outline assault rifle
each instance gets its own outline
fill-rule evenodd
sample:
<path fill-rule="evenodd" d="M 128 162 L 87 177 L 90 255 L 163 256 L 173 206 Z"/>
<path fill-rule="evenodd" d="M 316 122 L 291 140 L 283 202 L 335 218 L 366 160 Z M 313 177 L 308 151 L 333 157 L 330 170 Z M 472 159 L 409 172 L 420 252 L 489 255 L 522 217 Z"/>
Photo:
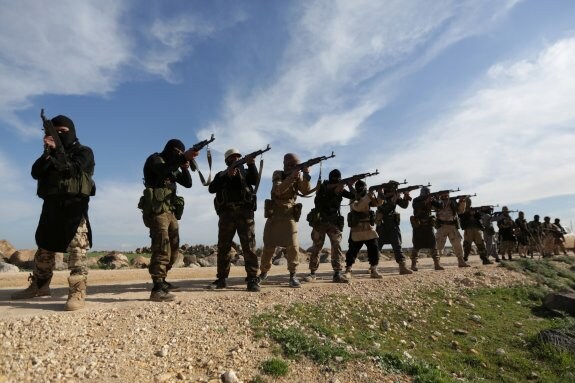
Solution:
<path fill-rule="evenodd" d="M 328 184 L 328 188 L 336 188 L 336 187 L 354 183 L 361 179 L 362 179 L 380 174 L 376 168 L 376 171 L 371 173 L 370 172 L 357 174 L 340 180 L 339 182 L 332 184 Z"/>
<path fill-rule="evenodd" d="M 233 162 L 228 168 L 230 170 L 238 167 L 244 164 L 250 159 L 254 158 L 272 149 L 268 143 L 267 148 L 258 150 L 246 155 L 239 159 Z"/>
<path fill-rule="evenodd" d="M 460 188 L 456 188 L 458 189 L 447 189 L 429 193 L 426 197 L 429 197 L 434 198 L 437 196 L 444 194 L 448 194 L 448 193 L 460 191 Z"/>
<path fill-rule="evenodd" d="M 495 216 L 502 215 L 503 213 L 503 211 L 499 211 L 497 212 L 496 212 L 491 213 Z M 520 211 L 516 210 L 509 210 L 506 212 L 511 213 L 516 213 Z"/>
<path fill-rule="evenodd" d="M 461 195 L 457 195 L 457 196 L 450 197 L 451 200 L 456 200 L 462 198 L 468 199 L 467 198 L 478 196 L 477 195 L 475 192 L 474 194 L 470 195 L 464 195 L 466 194 Z"/>
<path fill-rule="evenodd" d="M 214 135 L 212 133 L 210 139 L 203 140 L 193 145 L 191 149 L 194 151 L 198 152 L 206 146 L 215 140 Z"/>
<path fill-rule="evenodd" d="M 42 107 L 40 115 L 43 123 L 43 127 L 46 134 L 52 137 L 55 144 L 54 155 L 58 163 L 62 164 L 66 162 L 67 158 L 63 145 L 57 132 L 51 120 L 47 119 L 44 114 L 44 110 Z"/>
<path fill-rule="evenodd" d="M 491 211 L 492 211 L 494 207 L 499 207 L 499 205 L 484 205 L 482 206 L 474 207 L 470 207 L 470 210 L 475 213 L 476 212 L 483 211 L 488 209 Z"/>
<path fill-rule="evenodd" d="M 408 193 L 414 190 L 416 190 L 422 187 L 430 187 L 432 186 L 428 181 L 428 184 L 426 185 L 415 185 L 409 186 L 402 188 L 400 188 L 396 191 L 399 193 Z"/>
<path fill-rule="evenodd" d="M 392 180 L 376 185 L 370 186 L 369 189 L 370 192 L 382 189 L 385 191 L 386 187 L 388 189 L 393 185 L 394 190 L 398 185 L 402 184 L 406 184 L 407 182 L 405 179 L 404 182 L 400 182 Z"/>
<path fill-rule="evenodd" d="M 333 150 L 330 156 L 321 156 L 313 158 L 310 159 L 302 163 L 295 165 L 292 171 L 292 172 L 301 171 L 305 168 L 310 167 L 330 158 L 334 158 L 335 156 Z"/>

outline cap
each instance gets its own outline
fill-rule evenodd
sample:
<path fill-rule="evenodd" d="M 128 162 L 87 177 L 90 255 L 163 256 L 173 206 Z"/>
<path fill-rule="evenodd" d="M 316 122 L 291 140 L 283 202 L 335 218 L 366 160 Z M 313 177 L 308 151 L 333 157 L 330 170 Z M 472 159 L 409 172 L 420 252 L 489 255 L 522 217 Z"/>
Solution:
<path fill-rule="evenodd" d="M 234 148 L 231 148 L 227 150 L 224 155 L 225 158 L 223 159 L 227 160 L 228 158 L 229 157 L 233 155 L 237 155 L 241 157 L 241 154 L 238 149 Z"/>

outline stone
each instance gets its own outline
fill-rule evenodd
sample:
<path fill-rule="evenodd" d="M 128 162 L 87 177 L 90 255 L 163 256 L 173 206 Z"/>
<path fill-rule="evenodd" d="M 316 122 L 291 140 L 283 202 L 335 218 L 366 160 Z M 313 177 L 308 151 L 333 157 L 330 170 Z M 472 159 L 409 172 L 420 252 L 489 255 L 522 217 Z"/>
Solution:
<path fill-rule="evenodd" d="M 139 268 L 143 269 L 148 268 L 150 261 L 150 259 L 141 255 L 134 258 L 133 258 L 132 262 L 132 266 L 135 268 Z"/>
<path fill-rule="evenodd" d="M 20 268 L 29 269 L 33 268 L 34 261 L 34 257 L 36 250 L 27 249 L 29 250 L 19 250 L 14 252 L 10 257 L 10 263 L 19 267 Z"/>
<path fill-rule="evenodd" d="M 0 253 L 1 253 L 6 257 L 10 258 L 10 257 L 13 253 L 17 251 L 17 250 L 9 241 L 5 240 L 0 240 Z"/>
<path fill-rule="evenodd" d="M 0 262 L 0 273 L 13 272 L 18 272 L 20 271 L 18 267 L 15 265 L 3 262 Z"/>
<path fill-rule="evenodd" d="M 550 293 L 544 298 L 543 303 L 543 307 L 553 310 L 563 311 L 567 313 L 572 316 L 575 316 L 575 293 Z"/>
<path fill-rule="evenodd" d="M 230 371 L 227 371 L 220 376 L 222 383 L 240 383 L 240 381 L 237 376 L 235 372 L 232 370 L 228 370 Z"/>

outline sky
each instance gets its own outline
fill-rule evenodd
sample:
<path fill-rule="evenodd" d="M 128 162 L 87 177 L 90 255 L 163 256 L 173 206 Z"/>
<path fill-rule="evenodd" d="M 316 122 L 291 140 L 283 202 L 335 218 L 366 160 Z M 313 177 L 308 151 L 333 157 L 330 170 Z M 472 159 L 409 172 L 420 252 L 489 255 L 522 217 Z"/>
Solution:
<path fill-rule="evenodd" d="M 36 195 L 36 184 L 29 174 L 32 165 L 42 152 L 41 107 L 49 118 L 63 113 L 73 119 L 81 143 L 91 147 L 95 153 L 97 194 L 90 202 L 90 218 L 94 234 L 93 250 L 130 251 L 151 243 L 137 206 L 142 191 L 143 163 L 151 153 L 160 152 L 168 139 L 179 138 L 189 146 L 214 134 L 216 140 L 209 146 L 213 159 L 212 174 L 224 168 L 223 153 L 233 147 L 246 154 L 270 145 L 272 149 L 265 154 L 256 215 L 256 246 L 262 245 L 264 199 L 269 198 L 273 170 L 281 169 L 283 154 L 295 151 L 302 160 L 334 152 L 336 157 L 311 168 L 312 182 L 337 167 L 345 177 L 378 169 L 380 174 L 367 180 L 369 184 L 405 179 L 411 184 L 432 184 L 431 190 L 460 188 L 462 194 L 475 194 L 473 205 L 496 205 L 523 210 L 529 220 L 536 214 L 558 218 L 568 227 L 575 218 L 575 106 L 575 1 L 566 0 L 434 0 L 297 0 L 205 1 L 183 0 L 57 0 L 48 2 L 0 0 L 0 237 L 19 249 L 32 249 L 42 201 Z M 218 218 L 213 208 L 213 197 L 194 172 L 192 189 L 178 189 L 187 202 L 180 228 L 181 244 L 216 244 Z M 401 211 L 404 246 L 411 247 L 410 208 Z M 310 229 L 304 218 L 299 222 L 299 240 L 303 247 L 311 246 Z M 197 160 L 202 173 L 209 174 L 205 149 Z M 302 199 L 305 216 L 313 205 L 313 198 Z"/>

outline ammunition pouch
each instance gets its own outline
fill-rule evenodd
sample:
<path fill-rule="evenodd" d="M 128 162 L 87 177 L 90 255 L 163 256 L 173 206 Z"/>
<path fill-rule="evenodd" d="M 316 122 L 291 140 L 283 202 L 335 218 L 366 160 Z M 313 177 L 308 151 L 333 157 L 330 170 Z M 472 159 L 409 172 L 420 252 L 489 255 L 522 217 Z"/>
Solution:
<path fill-rule="evenodd" d="M 316 208 L 312 208 L 308 214 L 307 213 L 306 219 L 309 224 L 309 226 L 314 227 L 318 225 L 322 222 L 321 216 L 319 212 Z"/>
<path fill-rule="evenodd" d="M 141 209 L 144 215 L 156 215 L 172 211 L 172 198 L 173 191 L 168 188 L 145 188 L 138 204 L 138 208 Z M 182 198 L 181 206 L 181 210 L 183 213 L 183 198 L 175 196 L 178 198 Z"/>
<path fill-rule="evenodd" d="M 264 202 L 264 218 L 270 218 L 273 216 L 274 212 L 274 204 L 273 200 L 269 199 L 266 199 Z"/>
<path fill-rule="evenodd" d="M 297 203 L 293 205 L 292 209 L 293 213 L 293 217 L 296 222 L 298 222 L 301 216 L 302 212 L 303 205 L 301 203 Z"/>
<path fill-rule="evenodd" d="M 369 217 L 369 223 L 371 226 L 375 225 L 375 212 L 370 210 L 369 213 L 362 213 L 351 210 L 348 214 L 347 217 L 348 227 L 352 228 L 358 225 L 363 221 L 365 222 L 367 217 L 368 219 Z"/>
<path fill-rule="evenodd" d="M 493 226 L 489 226 L 484 230 L 486 234 L 491 236 L 495 235 L 495 230 Z"/>
<path fill-rule="evenodd" d="M 185 202 L 183 197 L 175 195 L 173 199 L 173 211 L 176 219 L 179 220 L 181 219 L 183 214 Z"/>
<path fill-rule="evenodd" d="M 96 187 L 91 175 L 85 172 L 81 171 L 79 175 L 76 176 L 53 180 L 49 186 L 41 182 L 38 183 L 38 187 L 37 194 L 42 198 L 53 195 L 62 195 L 71 196 L 88 197 L 96 195 Z"/>

